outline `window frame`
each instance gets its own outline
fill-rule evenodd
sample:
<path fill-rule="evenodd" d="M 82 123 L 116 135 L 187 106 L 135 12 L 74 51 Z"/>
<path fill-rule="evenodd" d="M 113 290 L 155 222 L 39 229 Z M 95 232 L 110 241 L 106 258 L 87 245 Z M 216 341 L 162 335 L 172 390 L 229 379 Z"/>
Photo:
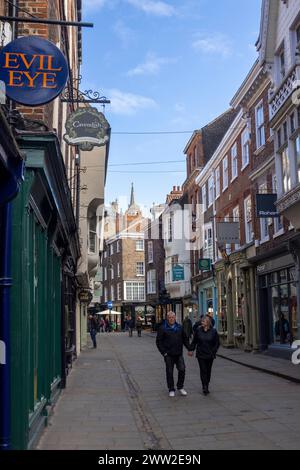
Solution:
<path fill-rule="evenodd" d="M 229 172 L 228 159 L 228 155 L 227 155 L 223 158 L 222 162 L 223 176 L 223 186 L 222 190 L 223 194 L 228 188 L 229 184 Z M 226 185 L 224 184 L 225 178 L 225 173 L 226 175 Z M 225 171 L 225 161 L 226 163 L 226 174 Z"/>
<path fill-rule="evenodd" d="M 266 143 L 266 133 L 265 124 L 264 107 L 264 103 L 262 99 L 255 108 L 255 117 L 256 137 L 256 146 L 257 150 L 263 147 Z M 262 111 L 262 115 L 263 121 L 259 125 L 259 112 L 260 108 Z M 263 144 L 261 139 L 262 138 L 261 131 L 261 130 L 263 130 Z"/>
<path fill-rule="evenodd" d="M 231 182 L 233 182 L 238 176 L 238 151 L 237 142 L 235 142 L 235 143 L 231 148 Z M 233 154 L 233 152 L 235 149 L 235 154 Z M 233 171 L 235 168 L 235 174 Z M 235 161 L 235 166 L 234 164 Z"/>

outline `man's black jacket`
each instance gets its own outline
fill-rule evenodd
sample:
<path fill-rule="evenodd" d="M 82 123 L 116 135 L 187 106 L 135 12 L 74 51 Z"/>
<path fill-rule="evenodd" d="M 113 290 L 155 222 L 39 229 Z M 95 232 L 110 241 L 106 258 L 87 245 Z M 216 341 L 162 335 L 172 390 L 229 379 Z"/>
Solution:
<path fill-rule="evenodd" d="M 163 356 L 167 355 L 172 356 L 181 356 L 183 353 L 183 344 L 189 350 L 189 342 L 183 330 L 182 326 L 175 322 L 173 329 L 165 320 L 159 328 L 157 333 L 156 344 L 160 352 Z"/>

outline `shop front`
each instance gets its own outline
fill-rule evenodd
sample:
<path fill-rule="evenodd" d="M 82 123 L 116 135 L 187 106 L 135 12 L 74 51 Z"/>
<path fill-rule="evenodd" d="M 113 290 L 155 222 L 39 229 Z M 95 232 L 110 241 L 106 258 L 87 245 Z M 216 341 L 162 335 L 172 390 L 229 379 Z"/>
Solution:
<path fill-rule="evenodd" d="M 199 315 L 205 315 L 208 313 L 213 314 L 214 320 L 215 318 L 216 323 L 215 327 L 218 327 L 217 323 L 218 317 L 217 313 L 218 313 L 217 293 L 217 289 L 213 278 L 210 279 L 204 280 L 198 285 L 199 305 Z"/>
<path fill-rule="evenodd" d="M 226 260 L 219 261 L 216 265 L 217 305 L 217 328 L 223 345 L 227 347 L 236 347 L 245 350 L 256 350 L 258 341 L 257 322 L 257 314 L 255 294 L 255 274 L 254 269 L 248 261 L 246 252 L 239 252 L 228 256 Z"/>
<path fill-rule="evenodd" d="M 291 351 L 291 346 L 294 340 L 298 338 L 297 317 L 298 317 L 297 294 L 297 288 L 298 284 L 294 260 L 291 254 L 271 259 L 257 266 L 259 315 L 260 323 L 260 347 L 263 351 L 267 349 L 270 353 L 283 357 L 290 357 Z"/>

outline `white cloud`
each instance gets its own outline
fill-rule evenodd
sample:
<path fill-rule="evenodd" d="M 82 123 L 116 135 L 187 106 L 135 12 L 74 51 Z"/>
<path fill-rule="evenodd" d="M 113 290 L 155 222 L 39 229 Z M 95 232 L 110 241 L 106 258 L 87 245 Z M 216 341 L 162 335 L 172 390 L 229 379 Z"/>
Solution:
<path fill-rule="evenodd" d="M 175 10 L 174 7 L 165 2 L 161 1 L 151 0 L 126 0 L 128 3 L 137 8 L 145 12 L 145 13 L 152 14 L 159 16 L 171 16 L 175 14 Z"/>
<path fill-rule="evenodd" d="M 175 103 L 174 108 L 174 109 L 177 113 L 181 113 L 185 112 L 186 109 L 184 104 L 182 103 Z"/>
<path fill-rule="evenodd" d="M 136 114 L 139 110 L 146 109 L 154 108 L 158 105 L 153 99 L 139 95 L 128 93 L 123 92 L 117 89 L 110 89 L 107 94 L 111 100 L 111 104 L 110 108 L 112 112 L 116 114 L 127 115 L 132 115 Z"/>
<path fill-rule="evenodd" d="M 113 30 L 121 42 L 123 47 L 128 47 L 134 38 L 134 34 L 133 30 L 126 26 L 123 21 L 119 21 L 114 25 Z"/>
<path fill-rule="evenodd" d="M 151 54 L 149 53 L 146 58 L 146 60 L 144 63 L 140 64 L 133 69 L 128 71 L 127 75 L 129 76 L 144 75 L 156 75 L 160 72 L 161 66 L 172 63 L 176 63 L 178 61 L 175 59 L 159 57 L 155 56 L 155 54 Z"/>
<path fill-rule="evenodd" d="M 202 35 L 195 40 L 192 45 L 195 50 L 205 54 L 213 54 L 220 55 L 224 58 L 231 56 L 233 52 L 233 47 L 231 42 L 228 37 L 222 34 L 216 34 L 214 35 L 205 35 L 207 36 Z"/>

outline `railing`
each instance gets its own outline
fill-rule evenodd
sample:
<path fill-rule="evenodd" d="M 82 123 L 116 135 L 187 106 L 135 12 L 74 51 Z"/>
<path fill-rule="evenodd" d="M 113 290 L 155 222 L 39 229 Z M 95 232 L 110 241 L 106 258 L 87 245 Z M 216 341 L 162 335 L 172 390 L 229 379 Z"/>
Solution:
<path fill-rule="evenodd" d="M 279 88 L 274 95 L 271 95 L 269 103 L 270 105 L 270 119 L 272 119 L 292 94 L 295 89 L 295 83 L 297 79 L 297 65 L 295 67 Z"/>

